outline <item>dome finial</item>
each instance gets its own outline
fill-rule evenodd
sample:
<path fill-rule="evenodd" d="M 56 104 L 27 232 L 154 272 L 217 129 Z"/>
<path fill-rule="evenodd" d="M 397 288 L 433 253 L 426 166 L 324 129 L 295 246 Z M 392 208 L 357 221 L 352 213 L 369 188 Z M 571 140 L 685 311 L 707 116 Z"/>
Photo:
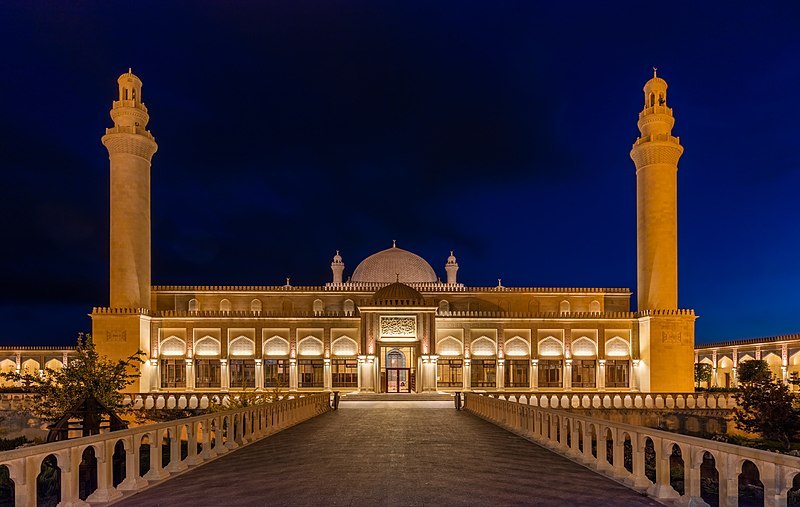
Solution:
<path fill-rule="evenodd" d="M 653 67 L 653 78 L 657 78 L 657 67 Z"/>
<path fill-rule="evenodd" d="M 393 239 L 392 241 L 393 243 L 392 248 L 396 248 L 396 240 Z"/>

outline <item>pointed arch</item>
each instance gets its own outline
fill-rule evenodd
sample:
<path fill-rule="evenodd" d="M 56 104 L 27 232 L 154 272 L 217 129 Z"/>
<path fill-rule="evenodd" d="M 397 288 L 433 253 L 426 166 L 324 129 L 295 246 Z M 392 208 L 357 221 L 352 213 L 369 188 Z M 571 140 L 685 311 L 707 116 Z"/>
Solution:
<path fill-rule="evenodd" d="M 539 356 L 549 357 L 558 356 L 562 356 L 564 351 L 562 342 L 553 336 L 549 336 L 539 341 L 538 346 Z"/>
<path fill-rule="evenodd" d="M 323 355 L 324 348 L 323 347 L 323 342 L 319 339 L 313 336 L 307 336 L 298 342 L 297 347 L 298 355 L 305 356 L 319 356 Z"/>
<path fill-rule="evenodd" d="M 496 346 L 495 341 L 486 336 L 482 336 L 472 341 L 470 348 L 471 354 L 473 356 L 492 356 L 496 354 Z"/>
<path fill-rule="evenodd" d="M 450 309 L 450 306 L 449 301 L 445 300 L 447 299 L 441 299 L 439 303 L 438 308 L 438 312 L 441 316 L 442 315 L 449 313 Z"/>
<path fill-rule="evenodd" d="M 162 338 L 159 348 L 160 354 L 162 356 L 184 356 L 186 353 L 186 344 L 184 340 L 176 336 L 170 336 L 166 338 Z"/>
<path fill-rule="evenodd" d="M 207 335 L 196 340 L 194 348 L 194 356 L 218 356 L 221 352 L 221 344 L 216 338 Z"/>
<path fill-rule="evenodd" d="M 560 302 L 559 307 L 559 313 L 570 313 L 570 302 L 566 300 L 564 300 Z"/>
<path fill-rule="evenodd" d="M 343 308 L 345 316 L 352 316 L 354 313 L 354 304 L 353 300 L 349 299 L 346 299 L 343 304 Z"/>
<path fill-rule="evenodd" d="M 324 302 L 320 299 L 315 299 L 313 302 L 313 311 L 315 315 L 320 315 L 324 313 Z"/>
<path fill-rule="evenodd" d="M 21 369 L 20 367 L 22 373 L 37 374 L 41 368 L 40 363 L 34 359 L 30 358 L 21 363 Z"/>
<path fill-rule="evenodd" d="M 461 356 L 463 351 L 461 341 L 452 336 L 447 336 L 438 341 L 436 349 L 437 353 L 442 356 Z"/>
<path fill-rule="evenodd" d="M 63 365 L 62 361 L 56 358 L 54 358 L 49 360 L 44 364 L 45 369 L 49 369 L 57 371 L 62 369 L 64 365 Z"/>
<path fill-rule="evenodd" d="M 519 336 L 515 336 L 504 342 L 504 356 L 514 357 L 529 356 L 530 354 L 530 347 L 527 340 Z"/>
<path fill-rule="evenodd" d="M 219 306 L 219 310 L 222 312 L 230 312 L 231 310 L 231 301 L 226 298 L 225 298 L 220 301 Z"/>
<path fill-rule="evenodd" d="M 576 357 L 593 357 L 597 355 L 597 347 L 595 341 L 586 336 L 582 336 L 577 339 L 572 341 L 571 348 L 572 355 Z"/>
<path fill-rule="evenodd" d="M 592 300 L 590 304 L 590 312 L 593 313 L 600 313 L 601 311 L 601 306 L 600 302 L 596 300 Z"/>
<path fill-rule="evenodd" d="M 228 356 L 253 356 L 255 353 L 255 344 L 253 340 L 246 336 L 241 335 L 230 341 L 228 351 Z"/>
<path fill-rule="evenodd" d="M 264 356 L 288 356 L 290 349 L 289 342 L 285 338 L 276 335 L 271 337 L 264 342 L 263 349 Z"/>
<path fill-rule="evenodd" d="M 263 307 L 262 301 L 261 300 L 256 298 L 251 301 L 250 306 L 251 312 L 261 312 Z"/>
<path fill-rule="evenodd" d="M 608 357 L 626 357 L 630 356 L 630 346 L 628 341 L 618 336 L 614 336 L 606 342 L 605 349 L 605 355 Z"/>
<path fill-rule="evenodd" d="M 331 343 L 331 353 L 335 356 L 354 356 L 358 355 L 358 345 L 355 340 L 347 336 L 340 336 Z"/>
<path fill-rule="evenodd" d="M 199 309 L 199 303 L 197 299 L 193 298 L 188 301 L 188 311 L 191 312 L 197 312 Z"/>

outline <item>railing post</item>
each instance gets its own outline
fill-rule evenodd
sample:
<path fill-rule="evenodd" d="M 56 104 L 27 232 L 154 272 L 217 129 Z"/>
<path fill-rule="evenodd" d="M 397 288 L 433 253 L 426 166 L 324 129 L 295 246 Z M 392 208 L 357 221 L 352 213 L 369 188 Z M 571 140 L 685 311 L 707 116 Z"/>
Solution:
<path fill-rule="evenodd" d="M 164 469 L 172 473 L 185 470 L 188 468 L 187 464 L 181 461 L 181 426 L 176 426 L 172 428 L 173 433 L 173 437 L 170 441 L 170 463 Z"/>
<path fill-rule="evenodd" d="M 154 432 L 150 442 L 150 470 L 145 474 L 144 478 L 149 481 L 154 480 L 161 480 L 169 476 L 169 472 L 162 468 L 161 463 L 161 450 L 164 430 L 159 430 Z"/>
<path fill-rule="evenodd" d="M 18 460 L 14 465 L 9 467 L 9 472 L 10 478 L 15 482 L 15 507 L 25 507 L 36 504 L 36 480 L 43 456 L 39 455 L 36 455 Z"/>
<path fill-rule="evenodd" d="M 700 467 L 702 463 L 702 455 L 698 456 L 694 448 L 690 446 L 689 456 L 684 456 L 684 481 L 685 495 L 689 506 L 694 507 L 709 506 L 701 497 L 701 474 Z"/>
<path fill-rule="evenodd" d="M 197 435 L 200 423 L 199 421 L 195 421 L 188 425 L 187 426 L 187 439 L 188 451 L 187 453 L 186 464 L 190 466 L 196 465 L 204 461 L 197 451 Z"/>
<path fill-rule="evenodd" d="M 136 437 L 131 437 L 126 441 L 127 445 L 125 450 L 126 454 L 126 470 L 125 479 L 116 488 L 121 491 L 135 491 L 143 488 L 148 485 L 148 481 L 140 477 L 139 456 L 138 450 L 135 446 Z"/>
<path fill-rule="evenodd" d="M 122 496 L 122 492 L 113 487 L 113 474 L 112 470 L 114 447 L 112 440 L 107 440 L 103 442 L 101 452 L 96 453 L 97 467 L 97 488 L 87 499 L 88 502 L 108 502 Z"/>
<path fill-rule="evenodd" d="M 90 507 L 87 502 L 80 500 L 78 483 L 79 479 L 79 467 L 82 456 L 77 447 L 71 447 L 68 451 L 64 466 L 59 462 L 59 466 L 61 466 L 61 501 L 58 506 L 65 507 Z"/>
<path fill-rule="evenodd" d="M 757 462 L 761 480 L 764 488 L 764 507 L 773 507 L 784 506 L 787 504 L 786 499 L 788 488 L 780 488 L 780 478 L 776 476 L 776 467 L 774 463 L 766 462 Z"/>
<path fill-rule="evenodd" d="M 634 488 L 645 490 L 653 486 L 653 484 L 647 477 L 645 471 L 645 459 L 646 435 L 636 434 L 631 436 L 632 441 L 633 463 L 633 471 L 632 484 Z"/>
<path fill-rule="evenodd" d="M 628 471 L 625 467 L 625 454 L 624 439 L 622 431 L 619 429 L 614 429 L 613 432 L 614 436 L 613 447 L 613 472 L 614 476 L 621 479 L 625 479 L 630 475 Z"/>
<path fill-rule="evenodd" d="M 670 483 L 670 454 L 667 450 L 663 448 L 663 442 L 661 438 L 653 438 L 654 448 L 656 455 L 656 483 L 647 492 L 659 499 L 674 498 L 680 497 Z"/>
<path fill-rule="evenodd" d="M 597 457 L 596 470 L 601 471 L 609 470 L 612 468 L 607 459 L 607 445 L 606 440 L 607 432 L 605 426 L 596 426 L 597 439 L 596 448 Z"/>

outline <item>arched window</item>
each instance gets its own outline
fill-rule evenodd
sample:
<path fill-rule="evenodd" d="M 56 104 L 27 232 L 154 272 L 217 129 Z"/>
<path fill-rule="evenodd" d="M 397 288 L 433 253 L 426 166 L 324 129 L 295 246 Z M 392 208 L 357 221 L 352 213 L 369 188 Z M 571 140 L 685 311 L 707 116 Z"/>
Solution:
<path fill-rule="evenodd" d="M 356 356 L 358 353 L 358 346 L 356 341 L 346 336 L 341 336 L 332 342 L 331 347 L 331 353 L 335 356 Z"/>
<path fill-rule="evenodd" d="M 262 310 L 262 304 L 261 300 L 257 299 L 253 299 L 250 306 L 251 312 L 261 312 Z"/>
<path fill-rule="evenodd" d="M 540 341 L 538 347 L 540 356 L 561 356 L 563 353 L 563 346 L 561 342 L 554 337 L 550 336 Z"/>
<path fill-rule="evenodd" d="M 253 356 L 255 352 L 255 344 L 251 339 L 245 336 L 239 336 L 232 340 L 229 345 L 229 350 L 228 352 L 229 356 Z"/>
<path fill-rule="evenodd" d="M 324 302 L 320 299 L 315 299 L 313 303 L 313 311 L 315 315 L 322 315 L 324 312 Z"/>
<path fill-rule="evenodd" d="M 289 342 L 285 339 L 279 336 L 273 336 L 265 341 L 263 348 L 265 356 L 289 356 Z"/>
<path fill-rule="evenodd" d="M 505 342 L 504 347 L 504 355 L 512 357 L 529 356 L 529 347 L 527 341 L 519 336 L 515 336 Z"/>
<path fill-rule="evenodd" d="M 494 341 L 489 338 L 485 336 L 482 336 L 473 341 L 470 348 L 472 356 L 493 356 L 496 352 L 495 345 Z"/>
<path fill-rule="evenodd" d="M 569 301 L 565 300 L 564 300 L 560 303 L 559 308 L 559 312 L 563 314 L 565 313 L 569 313 L 570 311 L 570 305 Z"/>
<path fill-rule="evenodd" d="M 572 354 L 577 357 L 592 357 L 596 355 L 596 346 L 593 340 L 589 338 L 584 336 L 585 337 L 580 337 L 572 342 Z"/>
<path fill-rule="evenodd" d="M 593 313 L 600 313 L 601 309 L 600 301 L 594 300 L 590 302 L 590 312 Z"/>
<path fill-rule="evenodd" d="M 216 356 L 220 355 L 220 343 L 217 339 L 210 336 L 205 336 L 195 342 L 194 353 L 197 356 Z"/>
<path fill-rule="evenodd" d="M 299 355 L 306 356 L 321 356 L 323 353 L 323 345 L 322 341 L 315 337 L 311 336 L 307 336 L 298 342 L 297 349 Z"/>
<path fill-rule="evenodd" d="M 229 300 L 227 299 L 222 299 L 219 304 L 219 310 L 222 312 L 230 312 L 231 310 L 231 304 Z"/>
<path fill-rule="evenodd" d="M 458 356 L 462 355 L 462 345 L 459 340 L 452 336 L 447 336 L 439 341 L 437 345 L 437 353 L 442 356 Z"/>
<path fill-rule="evenodd" d="M 439 302 L 438 313 L 441 315 L 447 314 L 450 310 L 450 306 L 448 301 L 443 299 Z"/>
<path fill-rule="evenodd" d="M 352 316 L 354 313 L 354 302 L 350 299 L 346 299 L 344 302 L 343 307 L 345 315 L 346 316 Z"/>
<path fill-rule="evenodd" d="M 189 300 L 188 305 L 188 311 L 191 312 L 197 312 L 199 307 L 198 300 L 194 298 L 193 298 Z"/>

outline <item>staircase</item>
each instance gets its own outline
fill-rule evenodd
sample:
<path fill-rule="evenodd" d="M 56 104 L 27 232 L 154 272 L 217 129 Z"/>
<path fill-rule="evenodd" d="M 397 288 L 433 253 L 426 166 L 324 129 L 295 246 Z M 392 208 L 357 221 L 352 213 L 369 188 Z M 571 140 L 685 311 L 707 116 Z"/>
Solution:
<path fill-rule="evenodd" d="M 427 393 L 349 393 L 341 397 L 341 402 L 366 401 L 453 401 L 453 395 L 449 393 L 429 392 Z"/>

